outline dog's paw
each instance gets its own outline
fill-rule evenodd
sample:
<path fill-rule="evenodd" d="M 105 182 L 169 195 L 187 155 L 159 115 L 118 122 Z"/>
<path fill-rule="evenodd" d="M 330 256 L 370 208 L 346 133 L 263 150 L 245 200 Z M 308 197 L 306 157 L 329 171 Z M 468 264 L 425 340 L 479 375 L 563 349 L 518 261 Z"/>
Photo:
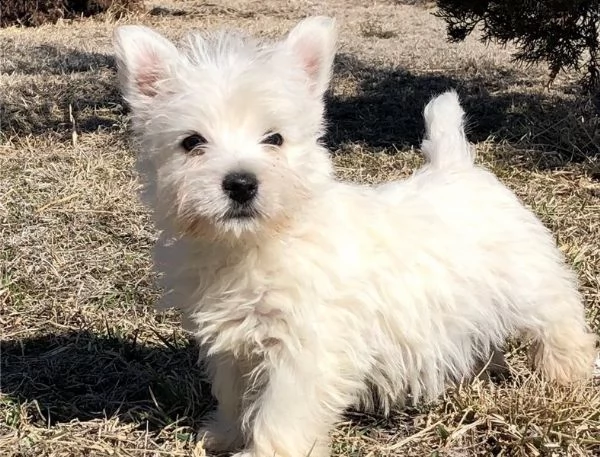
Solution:
<path fill-rule="evenodd" d="M 244 450 L 246 451 L 239 452 L 232 455 L 231 457 L 255 457 L 255 454 L 252 452 L 248 450 Z"/>
<path fill-rule="evenodd" d="M 196 442 L 201 443 L 204 449 L 215 452 L 221 452 L 233 450 L 241 445 L 239 434 L 231 430 L 220 430 L 218 427 L 208 426 L 207 427 L 203 427 L 198 430 L 196 436 Z"/>

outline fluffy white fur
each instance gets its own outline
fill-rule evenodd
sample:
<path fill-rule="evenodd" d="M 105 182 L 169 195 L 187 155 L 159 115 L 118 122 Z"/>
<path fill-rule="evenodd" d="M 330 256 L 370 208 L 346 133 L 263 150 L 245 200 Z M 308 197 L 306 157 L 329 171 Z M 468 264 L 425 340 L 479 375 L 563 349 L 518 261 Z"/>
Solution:
<path fill-rule="evenodd" d="M 156 266 L 164 275 L 165 303 L 182 309 L 187 326 L 199 342 L 219 407 L 202 434 L 211 448 L 239 450 L 240 455 L 258 457 L 328 456 L 328 433 L 347 407 L 359 405 L 389 408 L 410 394 L 415 399 L 437 397 L 448 383 L 469 374 L 477 362 L 514 335 L 534 338 L 533 361 L 544 377 L 563 382 L 587 378 L 592 372 L 595 336 L 588 332 L 574 274 L 566 265 L 550 233 L 520 201 L 488 171 L 476 166 L 463 130 L 463 113 L 456 94 L 450 91 L 434 99 L 425 108 L 427 135 L 422 148 L 429 162 L 407 180 L 369 187 L 334 180 L 330 158 L 318 141 L 323 132 L 323 95 L 329 81 L 335 50 L 335 25 L 328 17 L 304 19 L 280 42 L 264 43 L 230 32 L 204 36 L 192 34 L 179 49 L 161 35 L 142 27 L 128 26 L 117 28 L 114 39 L 123 93 L 132 108 L 134 129 L 140 142 L 139 167 L 146 185 L 145 197 L 163 234 L 156 251 Z M 228 217 L 232 205 L 221 185 L 226 173 L 251 170 L 260 182 L 251 217 Z M 179 143 L 194 131 L 208 140 L 192 153 L 186 153 Z M 273 131 L 285 139 L 281 146 L 260 143 Z"/>

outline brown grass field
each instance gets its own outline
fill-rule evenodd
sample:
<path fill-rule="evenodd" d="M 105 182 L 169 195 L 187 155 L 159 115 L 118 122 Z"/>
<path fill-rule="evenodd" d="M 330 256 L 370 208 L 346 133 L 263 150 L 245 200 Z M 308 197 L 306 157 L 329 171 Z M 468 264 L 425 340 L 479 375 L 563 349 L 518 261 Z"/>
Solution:
<path fill-rule="evenodd" d="M 600 128 L 598 99 L 583 96 L 573 75 L 561 75 L 548 90 L 545 66 L 523 68 L 511 62 L 511 49 L 481 45 L 474 36 L 459 45 L 446 42 L 444 25 L 427 2 L 407 1 L 217 1 L 182 0 L 169 2 L 147 1 L 147 12 L 116 20 L 109 15 L 29 28 L 0 29 L 0 455 L 6 457 L 205 456 L 202 446 L 194 444 L 194 430 L 211 404 L 207 386 L 201 382 L 194 346 L 180 328 L 177 314 L 159 314 L 151 308 L 158 295 L 150 265 L 150 250 L 156 234 L 137 198 L 132 151 L 128 139 L 128 116 L 117 89 L 109 35 L 116 23 L 144 23 L 174 38 L 191 29 L 240 28 L 261 36 L 278 37 L 306 14 L 335 15 L 340 23 L 340 49 L 328 103 L 329 143 L 341 178 L 366 182 L 379 182 L 407 176 L 422 162 L 418 147 L 423 128 L 421 111 L 430 96 L 453 86 L 460 92 L 469 115 L 469 137 L 477 145 L 478 161 L 493 169 L 555 232 L 559 245 L 578 272 L 591 326 L 600 332 Z M 502 382 L 483 382 L 452 388 L 435 403 L 400 409 L 387 418 L 350 412 L 333 434 L 334 456 L 600 456 L 600 381 L 567 388 L 542 383 L 525 368 L 523 347 L 515 344 L 505 347 L 512 377 Z"/>

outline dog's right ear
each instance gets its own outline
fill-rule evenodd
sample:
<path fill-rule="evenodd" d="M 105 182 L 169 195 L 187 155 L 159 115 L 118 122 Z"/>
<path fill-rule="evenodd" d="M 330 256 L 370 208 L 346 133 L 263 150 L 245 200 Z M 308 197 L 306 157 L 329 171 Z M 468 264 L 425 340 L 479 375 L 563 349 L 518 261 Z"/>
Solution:
<path fill-rule="evenodd" d="M 161 35 L 146 27 L 129 25 L 117 27 L 113 33 L 113 44 L 115 51 L 120 84 L 127 101 L 132 104 L 134 109 L 152 100 L 159 92 L 161 83 L 170 78 L 175 63 L 179 53 L 174 44 Z"/>

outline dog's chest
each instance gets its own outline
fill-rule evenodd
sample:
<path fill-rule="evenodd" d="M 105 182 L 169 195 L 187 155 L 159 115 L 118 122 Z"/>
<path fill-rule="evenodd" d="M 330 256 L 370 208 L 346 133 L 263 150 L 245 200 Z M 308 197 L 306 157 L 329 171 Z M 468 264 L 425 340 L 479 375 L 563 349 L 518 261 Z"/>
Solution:
<path fill-rule="evenodd" d="M 293 321 L 298 313 L 297 307 L 302 301 L 302 295 L 306 293 L 305 284 L 284 265 L 271 256 L 263 258 L 253 254 L 236 262 L 223 262 L 219 265 L 214 264 L 198 270 L 198 284 L 188 309 L 189 317 L 195 328 L 192 329 L 202 343 L 209 346 L 208 350 L 214 352 L 224 351 L 233 352 L 254 352 L 274 347 L 283 344 L 297 344 L 290 341 L 298 336 L 290 329 L 295 326 Z"/>
<path fill-rule="evenodd" d="M 205 258 L 201 265 L 196 264 L 194 291 L 187 309 L 187 316 L 193 325 L 191 329 L 201 342 L 211 347 L 213 351 L 233 351 L 237 350 L 252 351 L 284 346 L 298 346 L 315 336 L 310 334 L 322 324 L 328 303 L 341 302 L 340 294 L 348 291 L 348 277 L 353 276 L 357 268 L 356 251 L 341 241 L 336 244 L 327 243 L 330 238 L 319 235 L 314 238 L 298 238 L 288 243 L 281 242 L 275 246 L 263 247 L 248 251 L 242 255 Z"/>

